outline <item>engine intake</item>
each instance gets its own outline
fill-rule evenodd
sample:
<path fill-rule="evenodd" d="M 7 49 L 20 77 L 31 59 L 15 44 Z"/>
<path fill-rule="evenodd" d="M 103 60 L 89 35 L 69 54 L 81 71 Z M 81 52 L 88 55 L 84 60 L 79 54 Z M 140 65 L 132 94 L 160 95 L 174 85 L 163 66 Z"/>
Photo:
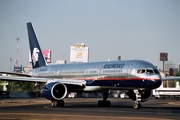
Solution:
<path fill-rule="evenodd" d="M 41 91 L 42 95 L 46 98 L 50 100 L 62 100 L 67 94 L 67 88 L 64 84 L 57 82 L 53 82 L 51 83 L 47 83 L 43 88 Z"/>

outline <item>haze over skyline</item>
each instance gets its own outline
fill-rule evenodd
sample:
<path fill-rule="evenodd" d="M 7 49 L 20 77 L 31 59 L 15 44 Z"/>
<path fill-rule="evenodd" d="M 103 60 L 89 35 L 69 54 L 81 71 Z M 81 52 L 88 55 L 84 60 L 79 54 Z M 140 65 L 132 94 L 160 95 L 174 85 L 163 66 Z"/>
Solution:
<path fill-rule="evenodd" d="M 140 59 L 148 61 L 152 63 L 160 69 L 162 69 L 162 62 L 158 60 L 160 52 L 168 52 L 168 60 L 175 64 L 175 68 L 180 62 L 179 48 L 180 44 L 180 0 L 150 0 L 146 1 L 142 0 L 65 0 L 67 1 L 59 0 L 47 0 L 43 1 L 37 0 L 26 1 L 22 0 L 0 0 L 0 16 L 1 14 L 0 23 L 0 54 L 1 58 L 0 65 L 0 71 L 10 71 L 10 57 L 13 61 L 12 68 L 15 63 L 17 50 L 16 52 L 17 43 L 16 38 L 19 37 L 18 63 L 24 66 L 30 66 L 29 59 L 29 44 L 26 23 L 31 21 L 42 49 L 48 49 L 52 50 L 52 63 L 56 63 L 56 60 L 61 60 L 64 58 L 69 64 L 70 54 L 70 47 L 76 43 L 85 43 L 86 46 L 90 48 L 89 57 L 89 62 L 100 61 L 107 61 L 108 59 L 113 60 L 117 60 L 117 56 L 121 56 L 122 60 L 133 59 Z"/>

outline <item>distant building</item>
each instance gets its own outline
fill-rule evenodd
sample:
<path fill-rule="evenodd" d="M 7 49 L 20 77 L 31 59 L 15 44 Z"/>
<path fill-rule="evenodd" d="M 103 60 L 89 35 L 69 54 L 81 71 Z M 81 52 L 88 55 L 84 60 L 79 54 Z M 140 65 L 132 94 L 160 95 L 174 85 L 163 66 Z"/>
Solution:
<path fill-rule="evenodd" d="M 25 66 L 27 67 L 23 67 L 23 72 L 26 73 L 33 68 L 31 67 L 33 66 Z"/>
<path fill-rule="evenodd" d="M 86 44 L 82 43 L 78 44 L 80 43 L 76 43 L 75 45 L 70 47 L 70 62 L 88 62 L 89 60 L 89 48 L 84 45 Z"/>
<path fill-rule="evenodd" d="M 56 64 L 66 64 L 66 60 L 56 60 Z"/>

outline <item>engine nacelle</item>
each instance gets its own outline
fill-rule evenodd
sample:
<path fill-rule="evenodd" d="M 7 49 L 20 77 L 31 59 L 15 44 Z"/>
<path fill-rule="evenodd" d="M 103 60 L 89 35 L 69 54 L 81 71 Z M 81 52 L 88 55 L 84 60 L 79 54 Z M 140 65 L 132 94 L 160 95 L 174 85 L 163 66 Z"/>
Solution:
<path fill-rule="evenodd" d="M 149 100 L 152 96 L 152 90 L 139 90 L 139 92 L 141 95 L 141 102 L 145 102 Z M 130 98 L 134 101 L 136 100 L 136 95 L 133 90 L 130 90 L 130 91 L 126 93 L 129 97 Z"/>
<path fill-rule="evenodd" d="M 47 83 L 43 88 L 41 91 L 41 94 L 46 98 L 50 100 L 62 100 L 67 94 L 67 88 L 64 84 L 57 82 L 50 82 L 52 83 Z"/>

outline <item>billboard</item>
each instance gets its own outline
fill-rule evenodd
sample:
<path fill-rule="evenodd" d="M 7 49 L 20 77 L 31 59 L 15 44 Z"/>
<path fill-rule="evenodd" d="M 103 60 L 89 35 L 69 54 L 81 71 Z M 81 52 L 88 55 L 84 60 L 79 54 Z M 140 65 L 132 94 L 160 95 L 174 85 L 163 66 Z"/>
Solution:
<path fill-rule="evenodd" d="M 160 61 L 168 61 L 168 53 L 160 53 Z"/>
<path fill-rule="evenodd" d="M 51 63 L 51 50 L 42 50 L 42 53 L 47 63 Z M 31 64 L 32 61 L 30 51 L 29 52 L 29 61 Z"/>
<path fill-rule="evenodd" d="M 42 50 L 44 57 L 47 63 L 51 63 L 51 50 Z"/>
<path fill-rule="evenodd" d="M 21 72 L 22 70 L 22 65 L 14 65 L 14 71 Z"/>
<path fill-rule="evenodd" d="M 90 48 L 86 47 L 84 43 L 78 44 L 79 43 L 75 44 L 75 45 L 70 47 L 70 62 L 88 62 L 89 60 L 89 49 Z"/>

